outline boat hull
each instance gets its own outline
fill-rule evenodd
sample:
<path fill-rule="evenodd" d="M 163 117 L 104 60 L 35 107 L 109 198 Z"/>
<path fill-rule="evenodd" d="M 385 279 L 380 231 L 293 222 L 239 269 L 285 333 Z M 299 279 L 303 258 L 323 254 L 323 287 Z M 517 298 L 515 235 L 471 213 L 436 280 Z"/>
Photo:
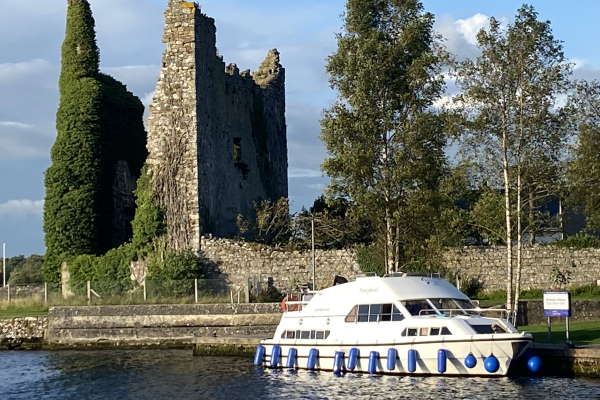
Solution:
<path fill-rule="evenodd" d="M 374 343 L 366 344 L 316 343 L 308 341 L 280 342 L 269 340 L 262 342 L 265 349 L 264 366 L 278 368 L 282 368 L 288 365 L 288 355 L 291 348 L 296 349 L 294 368 L 330 371 L 369 373 L 369 359 L 373 351 L 377 352 L 375 374 L 417 375 L 484 376 L 506 376 L 531 345 L 531 339 L 526 337 L 518 338 L 490 339 L 442 341 L 420 343 L 416 341 L 408 342 Z M 348 370 L 350 351 L 353 347 L 358 349 L 359 354 L 354 370 Z M 485 360 L 492 355 L 497 359 L 499 368 L 495 371 L 487 371 Z M 308 362 L 310 349 L 317 349 L 319 354 L 315 367 L 309 369 Z M 280 345 L 280 356 L 277 363 L 273 365 L 271 356 L 275 345 Z M 465 359 L 470 353 L 476 358 L 476 364 L 471 368 L 467 367 Z M 395 349 L 396 357 L 391 370 L 388 357 L 389 349 Z M 336 352 L 344 353 L 343 362 L 336 367 L 334 361 Z M 409 350 L 415 350 L 415 364 L 410 366 Z M 444 355 L 440 361 L 440 350 L 444 350 Z"/>

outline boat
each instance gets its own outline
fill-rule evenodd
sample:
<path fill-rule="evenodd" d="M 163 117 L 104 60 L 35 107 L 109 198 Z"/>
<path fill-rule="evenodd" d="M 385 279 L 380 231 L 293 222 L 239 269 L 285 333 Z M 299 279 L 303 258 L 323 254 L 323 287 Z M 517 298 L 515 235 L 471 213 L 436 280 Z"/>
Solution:
<path fill-rule="evenodd" d="M 525 364 L 533 373 L 541 369 L 541 359 L 530 351 L 533 339 L 530 333 L 520 332 L 508 321 L 507 309 L 484 309 L 477 306 L 462 292 L 446 280 L 438 276 L 414 276 L 396 273 L 382 277 L 362 276 L 353 281 L 317 291 L 304 290 L 295 296 L 287 296 L 281 304 L 283 313 L 273 338 L 261 341 L 255 352 L 254 365 L 266 367 L 331 371 L 337 374 L 353 373 L 419 375 L 505 376 L 519 364 Z"/>

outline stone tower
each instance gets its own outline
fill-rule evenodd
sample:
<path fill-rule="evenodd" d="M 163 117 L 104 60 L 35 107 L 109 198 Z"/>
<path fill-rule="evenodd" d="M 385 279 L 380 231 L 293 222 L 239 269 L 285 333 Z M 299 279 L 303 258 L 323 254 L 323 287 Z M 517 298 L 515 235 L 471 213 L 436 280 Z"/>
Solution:
<path fill-rule="evenodd" d="M 166 44 L 160 76 L 150 110 L 148 142 L 148 165 L 153 175 L 154 189 L 160 204 L 166 213 L 169 246 L 175 249 L 200 250 L 200 236 L 204 234 L 226 237 L 237 234 L 236 216 L 252 217 L 255 202 L 264 199 L 274 200 L 288 195 L 287 170 L 287 146 L 285 112 L 285 70 L 280 64 L 278 50 L 271 50 L 257 72 L 241 71 L 233 63 L 226 67 L 216 48 L 216 29 L 214 20 L 201 13 L 198 4 L 179 0 L 169 0 L 163 40 Z"/>

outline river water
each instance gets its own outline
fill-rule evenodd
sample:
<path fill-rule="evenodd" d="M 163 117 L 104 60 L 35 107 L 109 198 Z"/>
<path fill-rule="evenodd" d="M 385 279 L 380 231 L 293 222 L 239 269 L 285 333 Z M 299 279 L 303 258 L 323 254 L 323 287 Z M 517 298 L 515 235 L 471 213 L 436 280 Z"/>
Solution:
<path fill-rule="evenodd" d="M 127 351 L 21 352 L 0 352 L 0 399 L 196 399 L 376 399 L 380 400 L 391 399 L 542 399 L 547 400 L 570 399 L 600 400 L 600 381 L 581 379 L 557 378 L 476 378 L 367 376 L 351 374 L 338 378 L 327 372 L 298 372 L 265 370 L 251 366 L 251 359 L 228 357 L 193 357 L 190 351 L 179 350 Z"/>

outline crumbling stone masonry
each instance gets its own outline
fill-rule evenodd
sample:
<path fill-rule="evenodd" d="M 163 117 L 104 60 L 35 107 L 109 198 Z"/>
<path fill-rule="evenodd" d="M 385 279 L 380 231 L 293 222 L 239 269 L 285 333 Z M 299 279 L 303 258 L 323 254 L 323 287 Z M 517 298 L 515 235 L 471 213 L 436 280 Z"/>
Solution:
<path fill-rule="evenodd" d="M 287 172 L 287 148 L 285 110 L 285 71 L 280 62 L 278 50 L 270 50 L 257 72 L 240 71 L 235 64 L 225 65 L 216 48 L 216 30 L 214 20 L 201 13 L 198 4 L 179 0 L 170 0 L 165 15 L 166 22 L 163 40 L 166 44 L 160 76 L 150 110 L 148 146 L 149 153 L 148 164 L 153 175 L 154 188 L 167 219 L 169 244 L 172 248 L 199 250 L 201 245 L 200 238 L 203 233 L 223 237 L 237 234 L 236 215 L 252 216 L 255 201 L 266 199 L 274 200 L 288 195 Z"/>

